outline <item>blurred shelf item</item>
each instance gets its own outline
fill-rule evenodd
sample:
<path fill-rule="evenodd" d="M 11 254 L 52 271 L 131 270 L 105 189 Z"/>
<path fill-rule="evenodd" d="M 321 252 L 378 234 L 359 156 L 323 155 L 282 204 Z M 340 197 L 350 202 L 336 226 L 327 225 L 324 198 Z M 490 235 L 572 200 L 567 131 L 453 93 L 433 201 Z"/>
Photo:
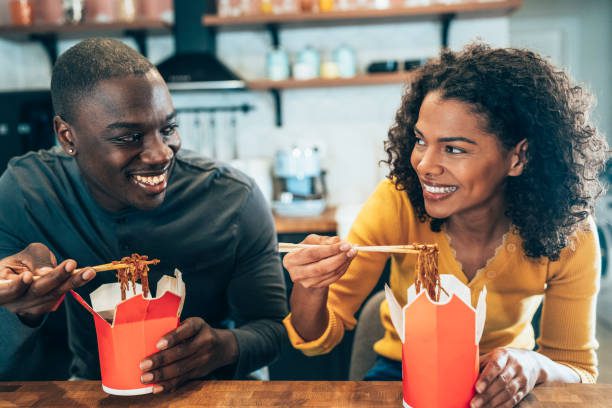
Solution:
<path fill-rule="evenodd" d="M 522 0 L 465 0 L 425 5 L 365 9 L 294 12 L 278 13 L 266 12 L 231 15 L 206 14 L 202 16 L 202 24 L 207 27 L 215 27 L 231 29 L 264 28 L 270 33 L 272 50 L 277 50 L 281 48 L 279 33 L 280 26 L 290 27 L 317 26 L 327 26 L 353 24 L 376 23 L 391 21 L 404 21 L 410 19 L 440 19 L 440 48 L 448 48 L 450 24 L 457 15 L 472 17 L 493 16 L 509 14 L 522 6 Z M 350 78 L 327 79 L 319 78 L 304 80 L 254 80 L 248 82 L 247 87 L 252 90 L 270 91 L 274 100 L 276 126 L 282 127 L 281 90 L 290 89 L 372 85 L 404 83 L 412 78 L 410 71 L 360 75 Z M 302 5 L 301 9 L 310 9 Z"/>
<path fill-rule="evenodd" d="M 207 26 L 246 26 L 274 24 L 296 24 L 330 22 L 336 23 L 344 21 L 353 22 L 363 22 L 388 19 L 399 20 L 409 17 L 424 16 L 436 16 L 448 14 L 483 13 L 511 13 L 522 5 L 522 0 L 508 0 L 474 1 L 473 0 L 448 4 L 434 4 L 426 6 L 415 6 L 398 8 L 346 10 L 306 13 L 281 13 L 277 14 L 265 13 L 247 15 L 222 17 L 217 15 L 203 15 L 203 24 Z"/>
<path fill-rule="evenodd" d="M 335 234 L 337 230 L 337 223 L 335 217 L 336 207 L 328 207 L 321 215 L 310 217 L 283 217 L 275 214 L 274 217 L 277 233 L 278 234 L 309 233 L 328 233 Z"/>

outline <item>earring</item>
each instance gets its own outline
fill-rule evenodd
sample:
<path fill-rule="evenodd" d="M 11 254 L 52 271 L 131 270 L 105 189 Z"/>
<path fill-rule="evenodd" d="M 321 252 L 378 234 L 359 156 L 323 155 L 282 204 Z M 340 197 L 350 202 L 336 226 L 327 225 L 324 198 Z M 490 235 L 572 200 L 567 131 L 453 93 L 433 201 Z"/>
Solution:
<path fill-rule="evenodd" d="M 70 147 L 68 150 L 69 155 L 70 154 L 74 154 L 74 148 Z"/>

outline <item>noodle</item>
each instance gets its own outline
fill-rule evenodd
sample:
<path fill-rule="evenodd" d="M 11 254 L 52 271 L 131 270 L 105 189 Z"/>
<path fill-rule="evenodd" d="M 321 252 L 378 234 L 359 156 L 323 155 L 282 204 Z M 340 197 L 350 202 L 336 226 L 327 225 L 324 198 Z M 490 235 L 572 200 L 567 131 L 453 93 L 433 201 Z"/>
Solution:
<path fill-rule="evenodd" d="M 414 245 L 419 251 L 415 268 L 416 273 L 415 284 L 416 293 L 419 293 L 422 288 L 427 291 L 430 298 L 435 301 L 439 301 L 441 291 L 446 292 L 440 285 L 440 278 L 438 268 L 438 249 L 437 245 L 430 245 L 416 244 Z"/>
<path fill-rule="evenodd" d="M 127 264 L 128 268 L 117 269 L 117 277 L 120 284 L 121 292 L 121 300 L 126 300 L 126 291 L 127 291 L 131 282 L 133 293 L 136 294 L 136 281 L 140 279 L 142 286 L 143 296 L 147 297 L 149 293 L 149 285 L 148 281 L 149 263 L 155 264 L 159 263 L 159 259 L 148 260 L 148 255 L 141 255 L 134 253 L 129 257 L 125 257 L 118 261 L 113 261 L 112 264 Z"/>

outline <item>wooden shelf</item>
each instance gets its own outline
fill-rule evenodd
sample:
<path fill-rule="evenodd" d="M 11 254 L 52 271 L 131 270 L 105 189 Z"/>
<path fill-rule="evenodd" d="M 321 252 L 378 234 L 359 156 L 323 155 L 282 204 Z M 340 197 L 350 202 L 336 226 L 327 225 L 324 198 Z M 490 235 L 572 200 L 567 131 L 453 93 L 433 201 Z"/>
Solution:
<path fill-rule="evenodd" d="M 439 4 L 427 6 L 395 8 L 379 10 L 375 9 L 361 10 L 337 11 L 310 13 L 259 14 L 248 15 L 233 17 L 221 17 L 217 15 L 205 15 L 202 19 L 203 24 L 207 26 L 241 26 L 275 24 L 293 24 L 322 22 L 357 21 L 388 19 L 400 19 L 408 17 L 444 15 L 449 14 L 482 13 L 493 12 L 510 13 L 521 6 L 523 0 L 492 0 L 490 1 L 468 1 L 456 4 Z"/>
<path fill-rule="evenodd" d="M 26 26 L 14 25 L 0 25 L 0 37 L 4 37 L 12 40 L 34 40 L 39 41 L 46 51 L 49 57 L 51 64 L 54 64 L 58 55 L 58 40 L 61 38 L 71 38 L 87 36 L 98 34 L 120 33 L 133 38 L 137 45 L 140 52 L 146 57 L 148 53 L 146 39 L 147 35 L 154 34 L 162 34 L 171 33 L 173 25 L 159 20 L 139 20 L 132 22 L 96 23 L 64 24 L 60 25 L 56 24 L 35 24 Z"/>
<path fill-rule="evenodd" d="M 247 88 L 253 90 L 292 89 L 353 86 L 376 85 L 399 83 L 405 83 L 413 77 L 413 72 L 400 71 L 402 72 L 387 73 L 369 74 L 360 75 L 350 78 L 323 79 L 321 78 L 306 80 L 297 80 L 293 79 L 278 81 L 264 79 L 258 80 L 247 81 Z"/>
<path fill-rule="evenodd" d="M 276 229 L 278 234 L 305 233 L 328 233 L 335 234 L 337 230 L 337 223 L 335 219 L 335 215 L 336 211 L 335 207 L 328 207 L 321 215 L 310 217 L 283 217 L 275 214 L 274 217 Z"/>
<path fill-rule="evenodd" d="M 55 34 L 59 35 L 68 34 L 79 34 L 121 31 L 139 31 L 144 30 L 151 33 L 169 33 L 173 25 L 162 21 L 143 20 L 127 23 L 123 22 L 107 23 L 96 23 L 64 24 L 60 25 L 54 24 L 35 24 L 27 26 L 9 25 L 0 25 L 0 36 L 11 36 L 40 34 Z"/>

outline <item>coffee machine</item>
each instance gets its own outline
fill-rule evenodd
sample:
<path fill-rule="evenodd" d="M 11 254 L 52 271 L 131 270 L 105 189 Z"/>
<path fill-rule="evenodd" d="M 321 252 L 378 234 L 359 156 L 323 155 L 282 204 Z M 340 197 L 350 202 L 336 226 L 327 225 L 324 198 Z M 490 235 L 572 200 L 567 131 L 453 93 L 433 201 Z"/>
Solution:
<path fill-rule="evenodd" d="M 327 193 L 325 182 L 325 173 L 321 167 L 319 150 L 315 147 L 302 147 L 294 146 L 290 148 L 277 151 L 275 155 L 273 177 L 273 209 L 279 216 L 298 217 L 317 216 L 325 210 Z"/>

